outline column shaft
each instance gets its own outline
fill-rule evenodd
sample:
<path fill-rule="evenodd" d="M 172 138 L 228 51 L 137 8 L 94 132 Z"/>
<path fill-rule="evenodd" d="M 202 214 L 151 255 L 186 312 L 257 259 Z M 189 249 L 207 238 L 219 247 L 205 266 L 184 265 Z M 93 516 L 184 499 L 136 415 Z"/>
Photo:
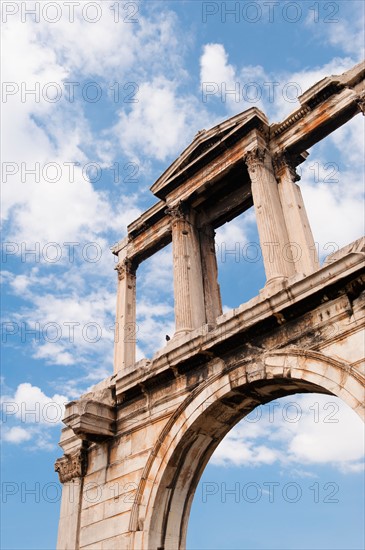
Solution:
<path fill-rule="evenodd" d="M 83 480 L 79 478 L 63 483 L 60 515 L 57 542 L 57 550 L 79 549 L 80 523 L 80 515 L 82 503 L 82 496 Z"/>
<path fill-rule="evenodd" d="M 136 273 L 130 261 L 127 259 L 117 266 L 118 276 L 117 304 L 116 313 L 115 347 L 114 350 L 114 373 L 132 366 L 135 362 L 137 325 L 136 324 Z"/>
<path fill-rule="evenodd" d="M 295 165 L 293 161 L 284 154 L 275 160 L 275 171 L 278 181 L 278 186 L 281 203 L 289 240 L 291 244 L 293 261 L 296 273 L 306 276 L 319 269 L 319 264 L 318 257 L 312 233 L 306 211 L 301 192 L 299 186 L 295 183 L 299 178 L 295 171 Z"/>
<path fill-rule="evenodd" d="M 202 265 L 202 269 L 204 292 L 204 297 L 206 316 L 206 322 L 209 324 L 216 324 L 216 318 L 222 314 L 222 307 L 220 289 L 218 281 L 218 271 L 214 239 L 215 233 L 211 225 L 204 225 L 200 231 L 200 244 Z"/>
<path fill-rule="evenodd" d="M 188 211 L 186 207 L 180 205 L 173 208 L 169 208 L 168 211 L 172 218 L 173 265 L 174 275 L 174 288 L 176 335 L 181 334 L 185 334 L 205 323 L 204 291 L 203 286 L 200 250 L 198 233 L 195 224 L 195 217 L 193 213 Z"/>
<path fill-rule="evenodd" d="M 67 428 L 62 431 L 60 445 L 65 453 L 62 457 L 56 460 L 55 469 L 59 475 L 59 479 L 62 484 L 62 495 L 58 533 L 57 546 L 57 550 L 79 550 L 80 526 L 82 506 L 83 486 L 84 476 L 86 476 L 88 455 L 87 454 L 87 443 L 77 438 L 71 429 Z"/>
<path fill-rule="evenodd" d="M 252 185 L 252 193 L 256 216 L 258 230 L 267 280 L 267 284 L 277 281 L 284 280 L 294 274 L 294 269 L 290 254 L 288 247 L 288 237 L 280 200 L 277 182 L 274 175 L 270 153 L 265 149 L 255 149 L 247 154 L 245 158 Z"/>

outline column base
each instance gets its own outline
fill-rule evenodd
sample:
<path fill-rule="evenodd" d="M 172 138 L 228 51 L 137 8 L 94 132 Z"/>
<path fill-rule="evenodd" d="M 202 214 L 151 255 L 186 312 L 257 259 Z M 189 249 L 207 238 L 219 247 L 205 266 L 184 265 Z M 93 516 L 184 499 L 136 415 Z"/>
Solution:
<path fill-rule="evenodd" d="M 276 276 L 278 277 L 273 277 L 269 279 L 266 283 L 264 288 L 259 291 L 260 296 L 265 299 L 279 292 L 287 287 L 288 282 L 288 278 L 283 276 Z"/>
<path fill-rule="evenodd" d="M 180 329 L 174 333 L 173 337 L 172 338 L 173 340 L 182 338 L 183 337 L 189 335 L 192 331 L 194 329 L 190 329 L 186 328 L 187 329 Z"/>

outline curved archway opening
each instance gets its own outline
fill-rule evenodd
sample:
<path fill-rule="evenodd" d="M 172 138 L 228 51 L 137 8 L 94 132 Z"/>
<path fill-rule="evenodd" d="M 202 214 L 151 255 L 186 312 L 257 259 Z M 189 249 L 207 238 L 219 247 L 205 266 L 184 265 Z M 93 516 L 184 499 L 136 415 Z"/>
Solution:
<path fill-rule="evenodd" d="M 165 428 L 151 454 L 148 467 L 144 473 L 133 520 L 143 533 L 144 546 L 152 550 L 182 549 L 186 547 L 187 528 L 192 501 L 201 476 L 215 449 L 233 427 L 257 407 L 279 398 L 299 393 L 315 393 L 341 396 L 359 415 L 361 407 L 362 383 L 357 374 L 349 371 L 348 367 L 323 357 L 316 353 L 305 354 L 298 352 L 276 352 L 265 357 L 262 365 L 237 366 L 209 381 L 186 399 Z"/>
<path fill-rule="evenodd" d="M 353 410 L 337 397 L 312 393 L 295 395 L 278 399 L 256 408 L 230 431 L 213 454 L 203 473 L 196 490 L 189 518 L 186 548 L 195 550 L 220 549 L 292 550 L 306 548 L 333 550 L 362 548 L 364 544 L 363 520 L 364 514 L 364 473 L 363 466 L 364 436 L 363 423 Z"/>
<path fill-rule="evenodd" d="M 280 397 L 295 394 L 299 391 L 304 392 L 330 393 L 320 387 L 305 381 L 277 379 L 273 380 L 261 380 L 234 389 L 212 403 L 208 398 L 202 405 L 202 410 L 177 446 L 169 463 L 165 469 L 156 498 L 158 509 L 153 513 L 149 533 L 149 544 L 148 548 L 161 550 L 184 549 L 186 545 L 187 528 L 192 503 L 197 486 L 206 466 L 217 447 L 232 428 L 258 406 L 272 401 Z"/>

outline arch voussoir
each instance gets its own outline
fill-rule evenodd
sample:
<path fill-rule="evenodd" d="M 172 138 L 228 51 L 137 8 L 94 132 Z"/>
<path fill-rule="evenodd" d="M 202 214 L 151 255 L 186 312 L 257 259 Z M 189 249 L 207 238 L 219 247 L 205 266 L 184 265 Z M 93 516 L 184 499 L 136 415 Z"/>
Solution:
<path fill-rule="evenodd" d="M 258 360 L 252 363 L 228 368 L 229 372 L 223 372 L 206 381 L 203 387 L 199 387 L 189 396 L 170 420 L 169 435 L 152 453 L 153 463 L 146 475 L 149 481 L 141 495 L 140 505 L 146 513 L 143 524 L 145 547 L 152 548 L 166 547 L 182 549 L 186 534 L 187 520 L 193 495 L 201 473 L 216 447 L 230 429 L 242 418 L 258 405 L 280 396 L 309 391 L 336 395 L 342 399 L 361 416 L 363 412 L 361 404 L 361 394 L 363 387 L 361 376 L 348 365 L 317 352 L 296 349 L 268 351 Z M 180 521 L 178 529 L 175 522 Z"/>

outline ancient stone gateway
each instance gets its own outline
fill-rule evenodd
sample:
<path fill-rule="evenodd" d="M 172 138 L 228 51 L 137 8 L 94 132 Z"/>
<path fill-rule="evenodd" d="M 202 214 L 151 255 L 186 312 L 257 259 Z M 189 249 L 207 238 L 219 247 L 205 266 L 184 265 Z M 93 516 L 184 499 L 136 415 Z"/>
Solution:
<path fill-rule="evenodd" d="M 364 109 L 364 65 L 358 65 L 342 75 L 325 78 L 300 96 L 300 107 L 280 124 L 269 125 L 265 115 L 254 107 L 207 131 L 199 132 L 192 143 L 151 188 L 160 201 L 129 226 L 127 238 L 113 248 L 118 260 L 117 325 L 114 374 L 80 399 L 67 405 L 60 445 L 65 453 L 55 464 L 63 486 L 58 549 L 102 549 L 171 550 L 184 548 L 190 507 L 198 481 L 212 453 L 229 430 L 258 405 L 296 392 L 317 392 L 339 396 L 359 414 L 363 414 L 364 362 L 364 239 L 360 239 L 329 257 L 320 269 L 295 170 L 307 155 L 305 150 Z M 254 204 L 267 281 L 259 295 L 223 316 L 218 283 L 213 231 Z M 135 361 L 135 304 L 136 270 L 140 263 L 172 240 L 176 334 L 151 360 Z"/>

